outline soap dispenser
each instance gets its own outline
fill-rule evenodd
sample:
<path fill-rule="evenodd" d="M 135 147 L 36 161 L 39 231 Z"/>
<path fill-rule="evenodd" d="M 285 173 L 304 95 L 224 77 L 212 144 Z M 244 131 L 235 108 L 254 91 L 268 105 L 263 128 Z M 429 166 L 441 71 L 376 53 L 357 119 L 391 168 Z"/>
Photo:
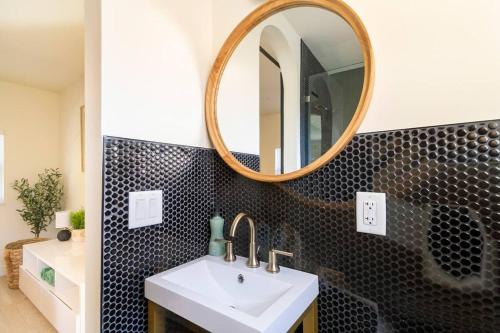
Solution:
<path fill-rule="evenodd" d="M 217 211 L 210 220 L 210 225 L 211 233 L 209 245 L 209 255 L 216 256 L 221 256 L 225 255 L 225 246 L 224 242 L 216 241 L 224 238 L 223 234 L 224 220 Z"/>

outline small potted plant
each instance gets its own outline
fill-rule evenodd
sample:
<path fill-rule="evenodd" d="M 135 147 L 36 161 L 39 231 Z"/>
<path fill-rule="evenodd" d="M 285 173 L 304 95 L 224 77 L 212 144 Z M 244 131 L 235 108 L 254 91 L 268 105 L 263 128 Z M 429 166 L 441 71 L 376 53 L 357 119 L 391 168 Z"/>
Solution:
<path fill-rule="evenodd" d="M 71 234 L 72 234 L 71 238 L 73 241 L 77 241 L 81 242 L 84 241 L 85 237 L 85 212 L 83 208 L 82 209 L 75 211 L 71 212 L 70 215 L 70 222 L 72 229 Z"/>

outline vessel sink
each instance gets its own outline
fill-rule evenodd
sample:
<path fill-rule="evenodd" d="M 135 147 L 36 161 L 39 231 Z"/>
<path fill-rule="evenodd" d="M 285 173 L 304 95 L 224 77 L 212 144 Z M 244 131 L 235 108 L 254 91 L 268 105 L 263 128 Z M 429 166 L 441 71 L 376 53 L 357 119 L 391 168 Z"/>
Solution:
<path fill-rule="evenodd" d="M 248 268 L 245 264 L 247 259 L 239 256 L 235 262 L 227 263 L 221 257 L 205 256 L 150 277 L 145 280 L 145 294 L 146 298 L 199 326 L 213 333 L 246 333 L 263 332 L 270 333 L 287 332 L 318 295 L 318 279 L 315 275 L 283 267 L 279 273 L 273 275 L 265 270 L 266 264 L 262 263 L 260 268 Z"/>

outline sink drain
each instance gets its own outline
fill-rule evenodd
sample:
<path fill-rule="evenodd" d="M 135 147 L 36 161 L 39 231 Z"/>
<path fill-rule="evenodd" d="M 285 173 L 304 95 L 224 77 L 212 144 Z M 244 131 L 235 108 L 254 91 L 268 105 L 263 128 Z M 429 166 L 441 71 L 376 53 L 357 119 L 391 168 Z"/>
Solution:
<path fill-rule="evenodd" d="M 241 274 L 240 273 L 237 277 L 239 283 L 243 283 L 245 279 L 243 275 Z"/>
<path fill-rule="evenodd" d="M 234 305 L 230 305 L 229 307 L 233 309 L 237 309 L 238 308 Z"/>

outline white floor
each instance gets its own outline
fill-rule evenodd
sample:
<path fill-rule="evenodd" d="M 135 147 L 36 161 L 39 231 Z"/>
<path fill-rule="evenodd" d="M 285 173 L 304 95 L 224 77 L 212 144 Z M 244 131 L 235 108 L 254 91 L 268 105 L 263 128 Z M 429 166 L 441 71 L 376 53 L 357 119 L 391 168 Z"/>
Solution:
<path fill-rule="evenodd" d="M 12 290 L 7 287 L 7 281 L 4 275 L 3 277 L 0 277 L 0 332 L 19 333 L 58 333 L 50 324 L 24 295 L 20 290 Z"/>

